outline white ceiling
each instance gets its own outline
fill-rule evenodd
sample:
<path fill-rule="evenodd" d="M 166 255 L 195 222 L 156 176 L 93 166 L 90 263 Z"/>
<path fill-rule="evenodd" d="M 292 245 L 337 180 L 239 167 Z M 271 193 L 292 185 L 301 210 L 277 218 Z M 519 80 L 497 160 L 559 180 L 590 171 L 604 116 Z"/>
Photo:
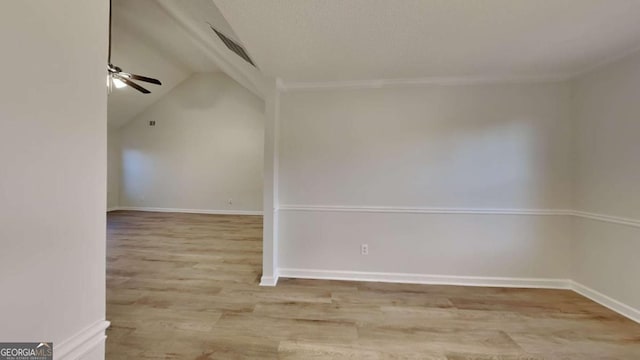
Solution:
<path fill-rule="evenodd" d="M 443 77 L 490 77 L 523 78 L 571 76 L 638 48 L 640 44 L 640 0 L 350 0 L 213 0 L 265 75 L 283 78 L 284 82 L 312 82 Z"/>
<path fill-rule="evenodd" d="M 114 89 L 108 99 L 108 122 L 110 126 L 117 127 L 121 126 L 159 99 L 194 72 L 214 72 L 219 70 L 216 65 L 173 18 L 154 0 L 113 0 L 112 51 L 111 61 L 115 65 L 121 67 L 124 71 L 157 78 L 164 84 L 160 86 L 138 82 L 143 86 L 150 90 L 152 94 L 142 94 L 131 88 Z M 191 6 L 203 0 L 190 0 L 182 3 Z M 205 0 L 211 6 L 212 2 Z"/>

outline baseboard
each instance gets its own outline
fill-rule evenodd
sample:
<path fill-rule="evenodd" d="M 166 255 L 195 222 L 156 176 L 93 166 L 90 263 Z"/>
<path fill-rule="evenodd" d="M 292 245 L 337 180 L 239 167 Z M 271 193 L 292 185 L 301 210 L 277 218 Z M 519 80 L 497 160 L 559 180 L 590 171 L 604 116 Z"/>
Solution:
<path fill-rule="evenodd" d="M 260 216 L 264 215 L 262 211 L 246 210 L 240 210 L 230 209 L 220 210 L 198 209 L 167 208 L 149 207 L 136 207 L 125 206 L 121 207 L 118 207 L 117 210 L 139 211 L 154 212 L 184 213 L 201 214 L 231 215 L 243 215 Z"/>
<path fill-rule="evenodd" d="M 432 275 L 397 273 L 346 271 L 280 268 L 277 276 L 284 278 L 295 278 L 325 280 L 361 281 L 374 282 L 405 283 L 413 284 L 444 285 L 495 287 L 528 288 L 570 289 L 640 324 L 640 310 L 634 308 L 599 292 L 572 280 L 566 279 L 540 278 L 492 277 Z M 261 286 L 275 286 L 279 278 L 268 278 L 262 277 Z"/>
<path fill-rule="evenodd" d="M 260 286 L 267 286 L 271 287 L 276 286 L 279 278 L 278 276 L 263 276 L 261 277 Z"/>
<path fill-rule="evenodd" d="M 640 324 L 640 310 L 634 308 L 610 297 L 577 282 L 571 280 L 571 289 L 576 292 L 616 312 L 621 315 L 626 317 Z"/>
<path fill-rule="evenodd" d="M 116 206 L 117 207 L 113 207 L 107 208 L 106 212 L 108 212 L 120 210 L 120 208 Z"/>
<path fill-rule="evenodd" d="M 463 276 L 435 275 L 395 273 L 320 270 L 280 268 L 278 272 L 280 278 L 299 278 L 312 279 L 335 280 L 382 282 L 419 284 L 438 285 L 476 286 L 493 287 L 540 288 L 565 289 L 570 289 L 570 280 L 566 279 L 540 278 L 487 277 Z"/>
<path fill-rule="evenodd" d="M 58 345 L 54 344 L 53 352 L 56 360 L 73 360 L 82 359 L 84 354 L 86 354 L 100 344 L 104 342 L 106 338 L 105 331 L 109 326 L 110 322 L 103 320 L 101 320 L 86 328 L 62 343 Z"/>

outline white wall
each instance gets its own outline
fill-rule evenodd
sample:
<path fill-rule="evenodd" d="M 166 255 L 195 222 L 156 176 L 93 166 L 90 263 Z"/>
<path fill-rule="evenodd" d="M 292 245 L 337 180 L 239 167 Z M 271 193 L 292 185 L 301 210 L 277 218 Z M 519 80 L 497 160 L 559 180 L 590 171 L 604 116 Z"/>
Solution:
<path fill-rule="evenodd" d="M 573 279 L 580 283 L 635 308 L 640 320 L 640 286 L 637 278 L 640 272 L 640 202 L 640 103 L 638 96 L 640 92 L 640 52 L 585 76 L 575 82 L 576 137 L 575 141 L 577 157 L 575 179 L 575 210 L 612 217 L 616 220 L 629 219 L 627 225 L 589 219 L 576 219 L 573 249 Z"/>
<path fill-rule="evenodd" d="M 284 275 L 295 270 L 326 270 L 499 277 L 565 279 L 569 277 L 571 220 L 569 216 L 513 215 L 531 210 L 537 214 L 550 214 L 557 210 L 569 209 L 571 204 L 571 89 L 568 83 L 547 84 L 390 87 L 371 89 L 306 90 L 282 93 L 280 114 L 279 166 L 279 265 Z M 369 243 L 370 255 L 360 256 L 360 243 Z M 452 210 L 470 212 L 466 214 L 442 213 Z M 501 214 L 485 214 L 497 209 L 506 210 Z"/>
<path fill-rule="evenodd" d="M 107 142 L 107 209 L 113 209 L 119 207 L 119 186 L 121 175 L 121 162 L 120 139 L 120 130 L 114 127 L 110 126 L 108 127 Z"/>
<path fill-rule="evenodd" d="M 0 239 L 2 246 L 0 253 L 0 339 L 4 341 L 53 341 L 56 359 L 67 359 L 64 354 L 77 350 L 76 346 L 97 345 L 98 349 L 82 359 L 104 359 L 104 352 L 99 352 L 104 337 L 105 317 L 105 227 L 106 187 L 106 101 L 105 72 L 107 45 L 108 2 L 75 0 L 45 1 L 0 1 L 0 41 L 2 49 L 3 86 L 0 90 Z M 85 332 L 91 326 L 94 333 Z"/>
<path fill-rule="evenodd" d="M 120 206 L 127 207 L 190 209 L 210 211 L 262 211 L 264 119 L 264 102 L 223 73 L 199 73 L 192 76 L 120 129 L 122 160 L 122 170 L 120 192 Z M 157 122 L 153 128 L 148 124 L 152 120 Z M 232 198 L 232 205 L 227 203 Z"/>

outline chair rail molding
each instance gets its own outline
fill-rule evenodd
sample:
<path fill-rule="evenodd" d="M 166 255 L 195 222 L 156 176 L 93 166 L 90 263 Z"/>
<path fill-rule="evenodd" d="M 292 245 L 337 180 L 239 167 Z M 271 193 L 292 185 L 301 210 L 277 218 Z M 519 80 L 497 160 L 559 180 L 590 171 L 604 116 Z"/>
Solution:
<path fill-rule="evenodd" d="M 315 212 L 339 212 L 382 213 L 436 214 L 445 214 L 512 215 L 553 216 L 573 216 L 587 219 L 640 228 L 640 220 L 575 210 L 569 209 L 530 209 L 508 208 L 444 208 L 420 207 L 368 206 L 336 205 L 325 205 L 283 204 L 278 207 L 278 210 L 284 212 L 300 211 Z"/>

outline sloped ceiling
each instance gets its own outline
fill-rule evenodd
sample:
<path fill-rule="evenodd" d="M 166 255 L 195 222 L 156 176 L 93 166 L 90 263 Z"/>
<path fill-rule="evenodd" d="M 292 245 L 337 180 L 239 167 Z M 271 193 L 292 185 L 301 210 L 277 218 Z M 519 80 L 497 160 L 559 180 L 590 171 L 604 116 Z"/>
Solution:
<path fill-rule="evenodd" d="M 260 97 L 264 97 L 266 80 L 260 69 L 250 65 L 233 52 L 229 50 L 212 30 L 211 25 L 228 37 L 243 45 L 220 11 L 211 0 L 157 0 L 159 4 L 179 22 L 195 44 L 211 59 L 218 65 L 220 69 L 240 84 Z"/>
<path fill-rule="evenodd" d="M 151 90 L 152 94 L 142 94 L 128 87 L 121 89 L 114 89 L 108 99 L 108 122 L 111 127 L 120 127 L 150 106 L 195 72 L 216 72 L 221 70 L 220 64 L 224 64 L 224 70 L 248 87 L 253 87 L 252 81 L 258 83 L 257 77 L 261 75 L 257 69 L 250 67 L 235 55 L 226 49 L 222 43 L 208 27 L 210 23 L 229 36 L 235 38 L 235 34 L 211 0 L 185 0 L 169 2 L 154 0 L 112 0 L 112 51 L 111 62 L 128 72 L 154 77 L 162 80 L 163 86 L 140 84 Z M 192 27 L 202 31 L 202 34 L 195 34 L 187 29 Z"/>
<path fill-rule="evenodd" d="M 120 67 L 125 71 L 157 78 L 162 81 L 163 86 L 145 85 L 153 93 L 142 94 L 130 88 L 116 89 L 109 95 L 108 122 L 110 127 L 119 127 L 126 123 L 157 101 L 194 72 L 213 72 L 222 71 L 242 85 L 259 96 L 263 95 L 265 80 L 261 72 L 227 49 L 222 42 L 209 27 L 211 25 L 231 38 L 238 40 L 236 35 L 212 0 L 112 0 L 113 25 L 112 30 L 112 63 Z"/>
<path fill-rule="evenodd" d="M 484 0 L 480 1 L 458 0 L 213 0 L 266 75 L 283 78 L 284 82 L 313 82 L 444 77 L 558 77 L 574 75 L 640 46 L 640 1 L 618 0 Z"/>
<path fill-rule="evenodd" d="M 188 46 L 188 39 L 184 38 L 174 22 L 157 4 L 154 0 L 112 0 L 112 49 L 111 62 L 128 72 L 154 77 L 162 80 L 162 86 L 140 83 L 152 92 L 151 94 L 142 94 L 129 87 L 114 89 L 108 98 L 108 121 L 110 126 L 119 127 L 156 101 L 195 71 L 201 70 L 216 71 L 217 68 L 196 51 Z"/>

